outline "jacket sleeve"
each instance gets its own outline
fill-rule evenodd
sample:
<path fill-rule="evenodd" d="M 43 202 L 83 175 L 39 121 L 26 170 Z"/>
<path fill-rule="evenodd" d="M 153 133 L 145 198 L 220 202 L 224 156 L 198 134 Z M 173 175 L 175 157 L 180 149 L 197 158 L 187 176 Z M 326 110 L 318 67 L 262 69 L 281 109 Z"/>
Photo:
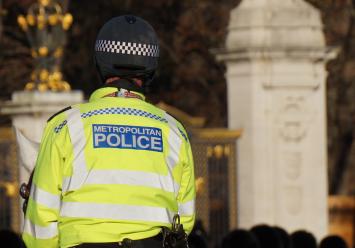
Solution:
<path fill-rule="evenodd" d="M 190 144 L 187 137 L 186 132 L 183 139 L 184 141 L 182 147 L 182 154 L 181 156 L 183 169 L 179 192 L 177 197 L 178 203 L 178 211 L 180 216 L 180 220 L 183 225 L 185 232 L 189 234 L 194 226 L 195 218 L 195 198 L 196 196 L 195 187 L 194 166 L 192 153 Z"/>
<path fill-rule="evenodd" d="M 57 226 L 59 213 L 59 209 L 61 197 L 61 184 L 62 178 L 60 170 L 63 159 L 58 145 L 55 141 L 58 134 L 55 132 L 54 125 L 49 122 L 46 127 L 43 135 L 38 156 L 37 159 L 32 183 L 31 187 L 31 191 L 24 222 L 24 228 L 22 236 L 25 243 L 28 248 L 36 247 L 37 248 L 44 247 L 48 248 L 53 247 L 59 247 L 58 238 L 58 230 Z"/>

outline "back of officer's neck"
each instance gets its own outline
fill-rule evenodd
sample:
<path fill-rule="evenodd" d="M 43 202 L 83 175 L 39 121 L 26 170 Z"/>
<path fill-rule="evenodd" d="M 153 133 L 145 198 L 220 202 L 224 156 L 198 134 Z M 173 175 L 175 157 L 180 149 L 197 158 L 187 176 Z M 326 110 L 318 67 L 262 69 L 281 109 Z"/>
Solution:
<path fill-rule="evenodd" d="M 136 91 L 132 90 L 128 90 L 123 87 L 124 88 L 118 89 L 118 92 L 114 92 L 106 95 L 104 96 L 122 96 L 128 98 L 137 98 L 142 100 L 145 101 L 145 97 L 143 93 Z M 113 86 L 116 81 L 120 79 L 120 77 L 110 77 L 112 78 L 108 78 L 105 82 L 106 87 L 116 87 L 114 86 Z M 130 80 L 132 80 L 138 87 L 142 87 L 143 83 L 143 81 L 139 79 L 135 78 L 131 78 Z"/>
<path fill-rule="evenodd" d="M 106 79 L 105 84 L 108 86 L 110 86 L 110 82 L 111 83 L 115 81 L 120 79 L 120 77 L 113 77 Z M 133 81 L 135 81 L 133 82 L 137 84 L 137 86 L 142 87 L 143 83 L 144 82 L 140 79 L 136 78 L 132 78 Z"/>

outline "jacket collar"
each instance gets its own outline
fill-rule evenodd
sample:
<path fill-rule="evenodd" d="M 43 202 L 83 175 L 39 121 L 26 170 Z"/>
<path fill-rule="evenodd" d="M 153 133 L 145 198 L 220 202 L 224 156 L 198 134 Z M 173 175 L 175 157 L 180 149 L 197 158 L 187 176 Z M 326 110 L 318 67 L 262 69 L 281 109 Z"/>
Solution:
<path fill-rule="evenodd" d="M 122 96 L 119 94 L 118 93 L 119 91 L 120 90 L 115 87 L 104 87 L 96 90 L 92 93 L 89 99 L 89 102 L 95 101 L 104 97 L 120 97 L 127 98 L 131 98 L 133 97 L 128 97 Z M 143 100 L 145 100 L 145 96 L 142 94 L 134 91 L 130 91 L 130 92 L 139 97 L 134 97 Z"/>

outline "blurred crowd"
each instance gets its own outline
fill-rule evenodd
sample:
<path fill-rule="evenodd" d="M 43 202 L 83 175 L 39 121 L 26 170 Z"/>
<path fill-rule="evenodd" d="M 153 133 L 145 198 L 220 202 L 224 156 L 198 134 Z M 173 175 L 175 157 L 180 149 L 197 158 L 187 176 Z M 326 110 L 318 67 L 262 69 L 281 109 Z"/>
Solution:
<path fill-rule="evenodd" d="M 349 248 L 344 239 L 336 235 L 329 235 L 322 239 L 318 244 L 313 234 L 305 230 L 300 230 L 289 234 L 287 231 L 280 227 L 265 225 L 258 225 L 253 227 L 249 230 L 243 229 L 236 229 L 231 231 L 221 240 L 212 246 L 207 233 L 204 229 L 201 222 L 197 222 L 192 232 L 189 237 L 189 248 Z M 11 230 L 0 230 L 0 244 L 6 244 L 6 248 L 26 248 L 19 234 Z"/>
<path fill-rule="evenodd" d="M 331 235 L 324 237 L 318 244 L 314 235 L 306 230 L 300 230 L 290 233 L 289 233 L 283 228 L 276 226 L 270 226 L 265 224 L 257 225 L 248 230 L 246 229 L 236 229 L 231 231 L 215 244 L 211 246 L 209 238 L 201 223 L 198 222 L 189 237 L 189 248 L 350 248 L 342 237 L 335 235 Z"/>

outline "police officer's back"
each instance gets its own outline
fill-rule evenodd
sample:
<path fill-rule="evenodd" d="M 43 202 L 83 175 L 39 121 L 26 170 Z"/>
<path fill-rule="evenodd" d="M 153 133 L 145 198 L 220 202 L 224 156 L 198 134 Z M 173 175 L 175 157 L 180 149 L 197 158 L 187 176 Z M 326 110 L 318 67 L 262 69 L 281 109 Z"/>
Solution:
<path fill-rule="evenodd" d="M 112 19 L 102 27 L 97 37 L 95 48 L 95 57 L 97 68 L 104 85 L 92 94 L 88 103 L 71 106 L 58 113 L 48 121 L 42 140 L 39 154 L 35 169 L 26 215 L 23 237 L 28 247 L 98 247 L 102 244 L 112 247 L 134 247 L 138 244 L 142 247 L 162 247 L 162 229 L 170 228 L 175 214 L 179 213 L 186 234 L 191 231 L 195 216 L 194 208 L 195 196 L 193 164 L 191 149 L 186 132 L 181 124 L 166 112 L 146 102 L 144 96 L 144 88 L 152 79 L 158 64 L 159 48 L 154 30 L 147 22 L 140 18 L 132 16 L 121 16 Z"/>

